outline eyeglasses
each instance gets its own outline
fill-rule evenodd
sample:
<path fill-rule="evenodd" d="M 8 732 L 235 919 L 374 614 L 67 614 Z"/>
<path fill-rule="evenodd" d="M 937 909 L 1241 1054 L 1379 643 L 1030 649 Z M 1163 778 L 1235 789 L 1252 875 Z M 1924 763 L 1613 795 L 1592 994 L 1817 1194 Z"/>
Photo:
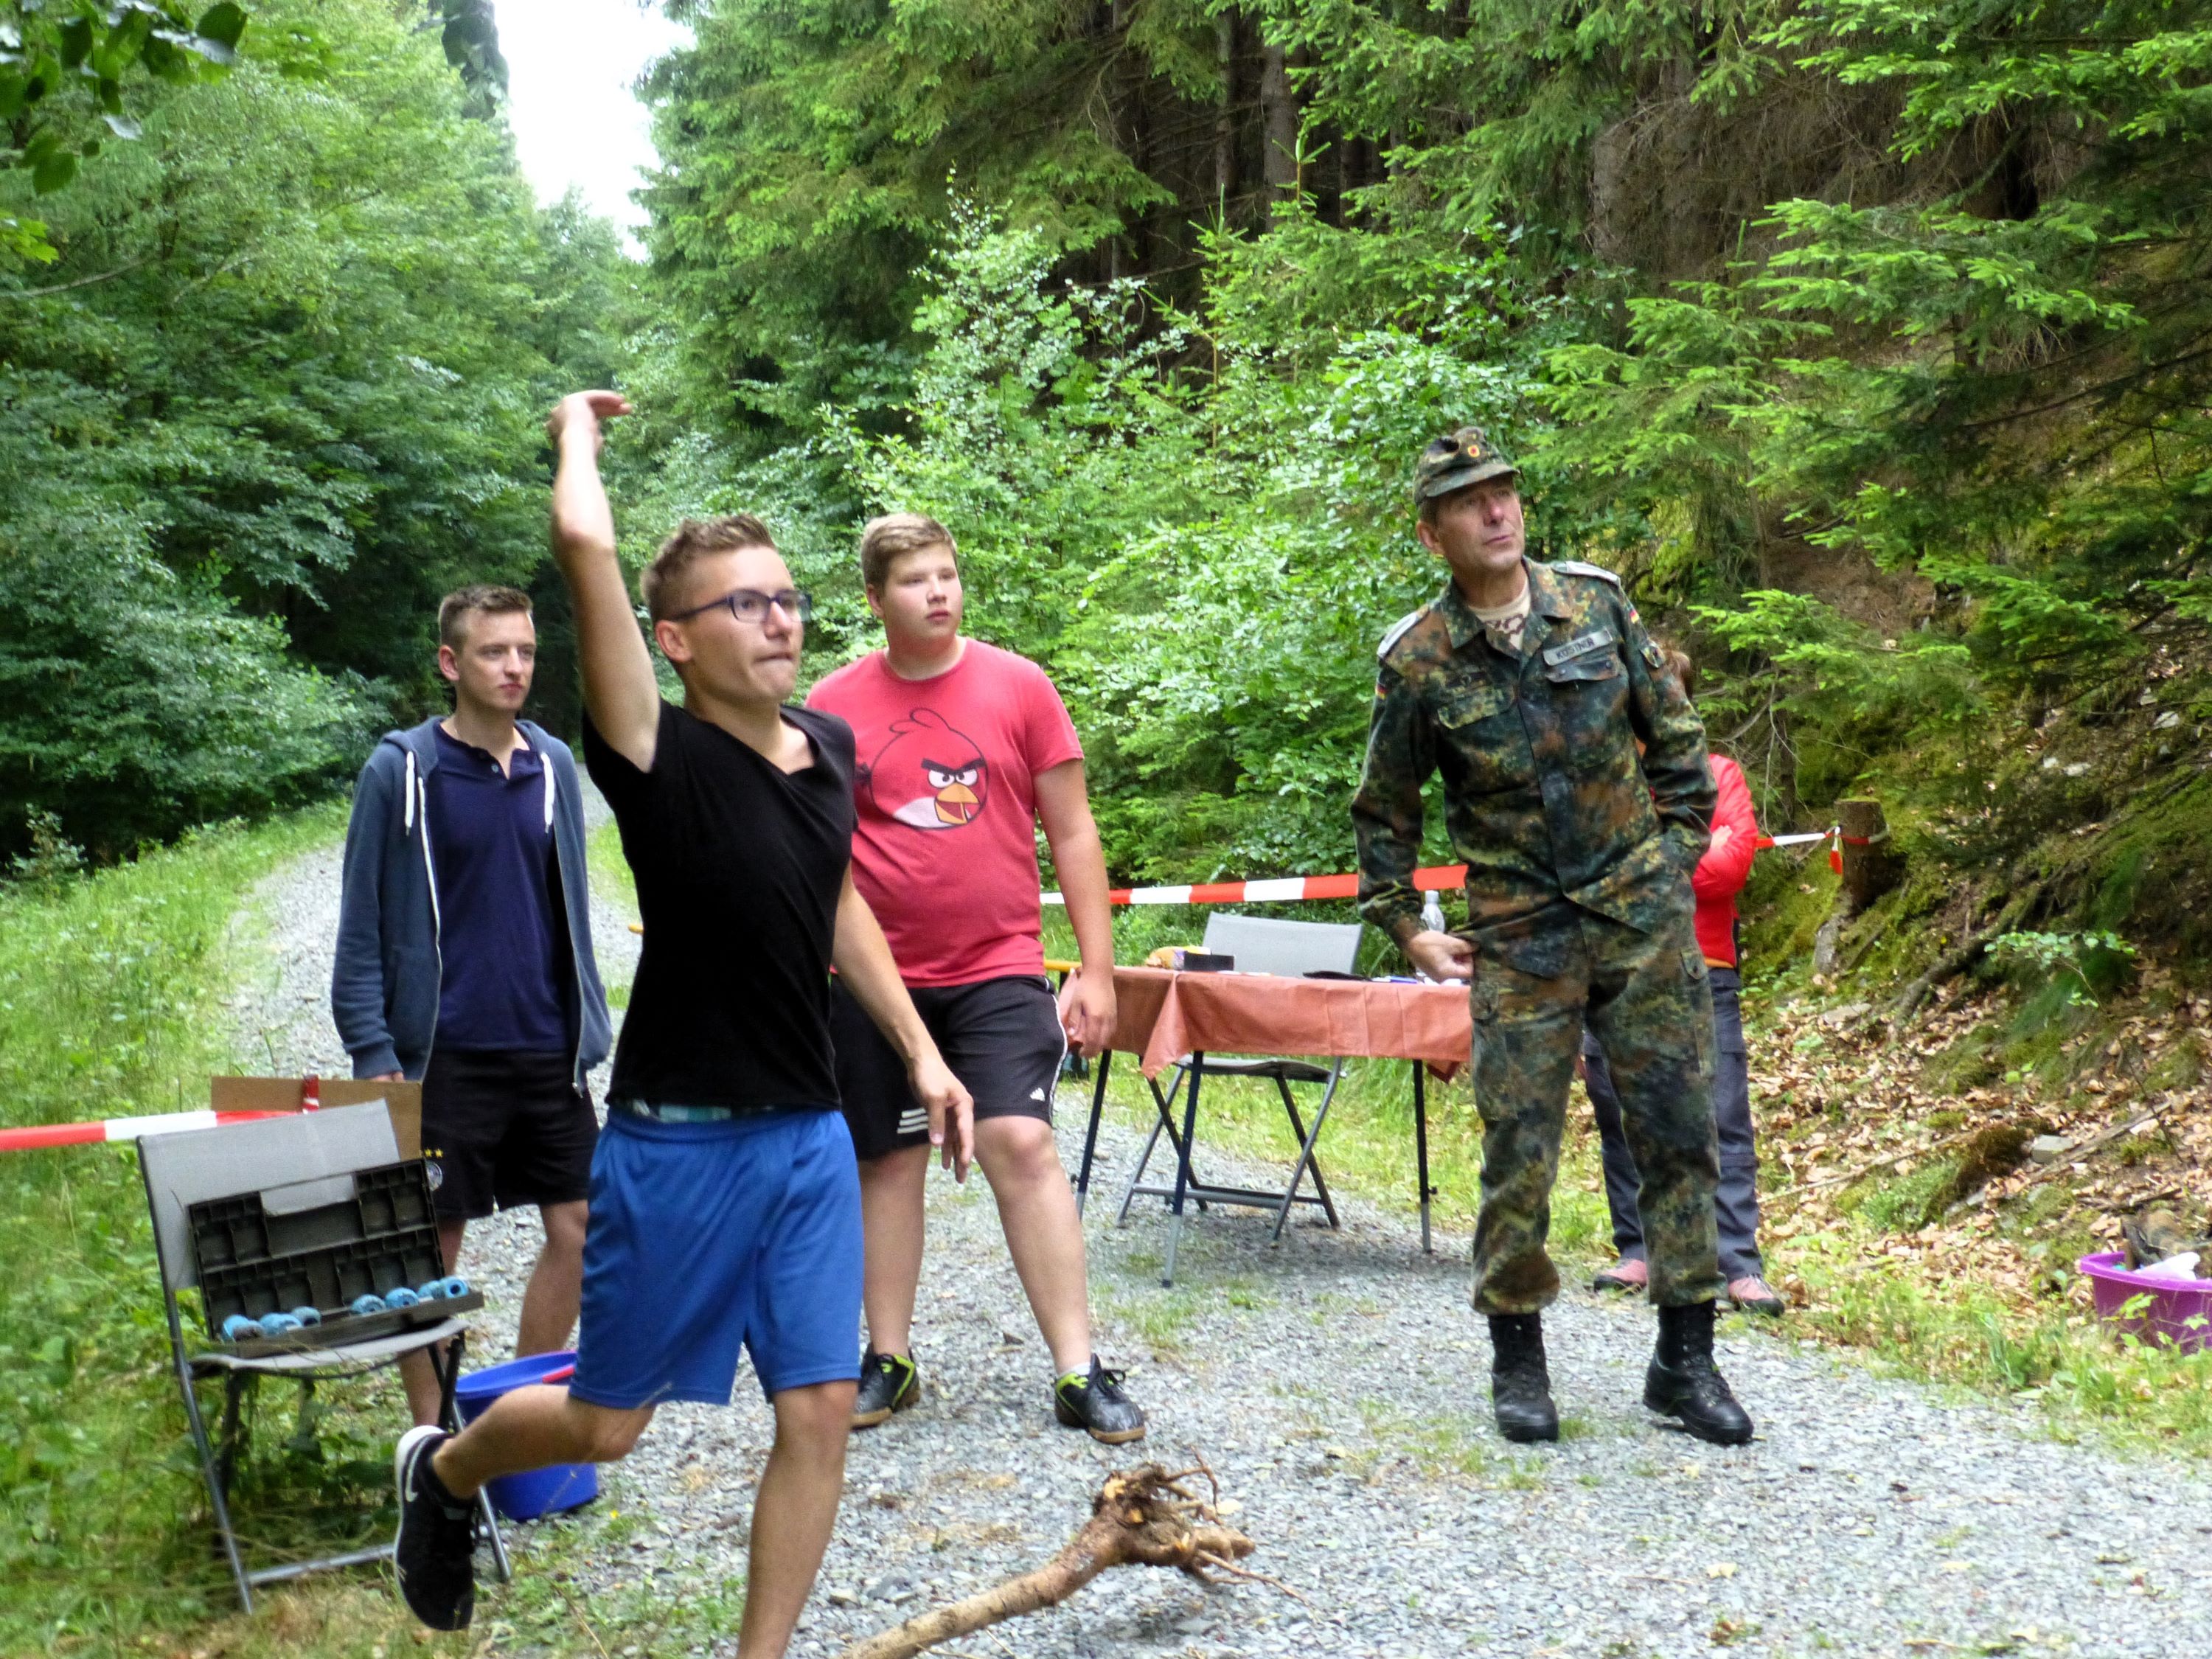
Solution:
<path fill-rule="evenodd" d="M 797 589 L 786 589 L 772 594 L 755 590 L 741 588 L 704 604 L 670 616 L 665 620 L 683 621 L 719 607 L 726 608 L 736 621 L 757 626 L 764 620 L 771 605 L 803 623 L 811 621 L 813 607 L 811 595 Z"/>

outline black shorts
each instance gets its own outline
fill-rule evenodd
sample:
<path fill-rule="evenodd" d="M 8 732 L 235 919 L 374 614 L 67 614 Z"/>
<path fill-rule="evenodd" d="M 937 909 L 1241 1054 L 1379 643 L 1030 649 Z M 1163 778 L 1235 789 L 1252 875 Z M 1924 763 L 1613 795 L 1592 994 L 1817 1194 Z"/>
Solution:
<path fill-rule="evenodd" d="M 445 1222 L 481 1218 L 501 1208 L 585 1200 L 588 1195 L 598 1125 L 588 1091 L 574 1084 L 570 1054 L 520 1051 L 474 1051 L 434 1048 L 422 1080 L 422 1139 L 437 1218 Z"/>
<path fill-rule="evenodd" d="M 1053 1093 L 1067 1045 L 1052 989 L 1044 977 L 1018 975 L 957 987 L 910 988 L 909 994 L 947 1064 L 974 1097 L 975 1117 L 1028 1116 L 1051 1122 Z M 887 1040 L 841 983 L 834 988 L 830 1023 L 840 1096 L 858 1157 L 865 1161 L 927 1141 L 927 1115 L 908 1086 L 905 1067 Z"/>

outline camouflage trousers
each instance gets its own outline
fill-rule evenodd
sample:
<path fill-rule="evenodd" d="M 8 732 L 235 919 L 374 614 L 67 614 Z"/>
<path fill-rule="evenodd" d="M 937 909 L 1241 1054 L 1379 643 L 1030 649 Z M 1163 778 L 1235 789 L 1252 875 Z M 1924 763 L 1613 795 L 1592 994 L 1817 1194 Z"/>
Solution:
<path fill-rule="evenodd" d="M 1485 1130 L 1480 1207 L 1474 1244 L 1473 1306 L 1485 1315 L 1539 1311 L 1556 1298 L 1561 1282 L 1546 1247 L 1571 1081 L 1585 1021 L 1607 1053 L 1641 1184 L 1638 1202 L 1647 1237 L 1650 1299 L 1662 1306 L 1713 1300 L 1723 1286 L 1717 1263 L 1715 1201 L 1719 1163 L 1711 1100 L 1715 1041 L 1711 989 L 1687 908 L 1650 933 L 1562 902 L 1531 918 L 1474 932 L 1476 961 L 1471 990 L 1476 1098 Z"/>

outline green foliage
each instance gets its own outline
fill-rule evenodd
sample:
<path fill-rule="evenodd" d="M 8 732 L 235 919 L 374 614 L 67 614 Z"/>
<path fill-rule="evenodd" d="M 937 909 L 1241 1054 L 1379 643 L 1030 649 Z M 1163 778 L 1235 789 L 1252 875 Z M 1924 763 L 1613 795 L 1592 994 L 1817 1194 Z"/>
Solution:
<path fill-rule="evenodd" d="M 27 173 L 34 193 L 43 196 L 64 189 L 108 140 L 135 141 L 142 135 L 141 121 L 128 112 L 125 88 L 141 73 L 174 85 L 216 76 L 234 64 L 248 15 L 234 0 L 219 0 L 195 18 L 180 0 L 136 0 L 113 6 L 90 0 L 9 0 L 0 9 L 0 119 L 9 125 L 5 145 L 0 145 L 0 168 Z M 44 222 L 0 211 L 0 271 L 52 262 L 58 256 Z"/>
<path fill-rule="evenodd" d="M 1170 3 L 1115 12 L 1127 39 L 1091 129 L 1003 118 L 1114 41 L 1094 18 L 1054 6 L 988 18 L 958 3 L 887 9 L 692 7 L 700 40 L 653 77 L 667 175 L 652 194 L 657 269 L 685 320 L 659 353 L 672 404 L 709 420 L 688 468 L 790 510 L 806 558 L 834 576 L 854 519 L 878 506 L 933 509 L 961 536 L 978 625 L 1058 673 L 1091 737 L 1116 870 L 1173 877 L 1341 863 L 1341 799 L 1357 763 L 1367 645 L 1433 584 L 1398 497 L 1407 459 L 1433 429 L 1482 419 L 1522 457 L 1539 556 L 1596 558 L 1705 648 L 1714 740 L 1747 763 L 1771 817 L 1872 785 L 1924 817 L 1929 848 L 1963 864 L 2019 850 L 2090 803 L 2019 765 L 2009 721 L 2203 649 L 2212 611 L 2212 373 L 2204 96 L 2211 34 L 2160 4 L 1893 0 L 1621 8 L 1539 17 L 1491 0 L 1448 10 L 1388 0 L 1275 0 L 1223 10 L 1211 69 L 1199 15 Z M 1304 121 L 1299 194 L 1261 222 L 1196 211 L 1183 267 L 1114 281 L 1156 188 L 1192 198 L 1133 85 L 1224 101 L 1215 162 L 1237 173 L 1240 32 L 1286 50 Z M 839 656 L 872 638 L 845 578 L 825 631 Z M 1384 164 L 1347 184 L 1357 145 Z"/>
<path fill-rule="evenodd" d="M 839 438 L 869 506 L 931 511 L 960 541 L 975 630 L 1052 667 L 1086 738 L 1097 803 L 1116 869 L 1135 875 L 1341 868 L 1352 848 L 1344 809 L 1364 747 L 1374 642 L 1389 623 L 1437 591 L 1439 569 L 1413 540 L 1406 483 L 1409 458 L 1437 427 L 1477 418 L 1510 446 L 1528 429 L 1530 357 L 1507 327 L 1517 304 L 1504 258 L 1493 250 L 1459 284 L 1493 289 L 1495 309 L 1455 309 L 1449 340 L 1399 327 L 1282 329 L 1286 253 L 1217 243 L 1224 278 L 1207 313 L 1150 327 L 1137 284 L 1055 285 L 1047 239 L 963 211 L 915 325 L 928 344 L 917 369 L 910 432 L 879 440 L 851 423 Z M 1577 520 L 1540 514 L 1537 535 L 1576 544 Z"/>
<path fill-rule="evenodd" d="M 1792 1314 L 1793 1328 L 1874 1351 L 1902 1370 L 2035 1403 L 2060 1438 L 2095 1433 L 2122 1445 L 2203 1454 L 2212 1443 L 2212 1349 L 2186 1353 L 2082 1321 L 2063 1300 L 2026 1310 L 1963 1277 L 1932 1285 L 1923 1274 L 1876 1267 L 1879 1237 L 1856 1226 L 1793 1240 L 1769 1253 L 1775 1271 L 1799 1273 L 1809 1285 L 1810 1305 Z M 2074 1282 L 2070 1257 L 2091 1241 L 2080 1239 L 2049 1253 L 2061 1283 Z"/>
<path fill-rule="evenodd" d="M 531 583 L 544 564 L 542 415 L 559 389 L 612 374 L 622 264 L 611 230 L 568 205 L 538 210 L 497 127 L 468 117 L 470 95 L 431 38 L 374 0 L 288 0 L 262 8 L 226 78 L 155 87 L 145 103 L 143 143 L 112 150 L 46 210 L 59 259 L 32 285 L 0 284 L 0 854 L 21 848 L 25 806 L 57 812 L 70 837 L 107 858 L 204 819 L 294 801 L 345 774 L 380 724 L 441 704 L 431 669 L 430 622 L 439 594 L 468 579 Z M 548 605 L 550 703 L 561 706 L 562 606 Z M 0 207 L 23 181 L 0 173 Z"/>
<path fill-rule="evenodd" d="M 2108 993 L 2119 988 L 2137 953 L 2133 946 L 2111 931 L 2070 933 L 2015 931 L 1999 937 L 1989 945 L 1990 954 L 2000 962 L 2014 961 L 2060 987 L 2059 1006 L 2098 1006 L 2097 990 Z"/>
<path fill-rule="evenodd" d="M 908 323 L 926 294 L 917 277 L 958 189 L 1000 204 L 1054 252 L 1090 247 L 1120 228 L 1125 213 L 1170 198 L 1097 120 L 1097 102 L 1118 75 L 1207 74 L 1194 42 L 1212 37 L 1206 9 L 1188 0 L 1150 0 L 1119 36 L 1092 27 L 1099 9 L 1064 0 L 929 0 L 895 6 L 837 0 L 677 0 L 670 13 L 692 24 L 696 43 L 662 61 L 647 80 L 665 167 L 647 193 L 654 216 L 650 245 L 694 324 L 688 344 L 717 388 L 704 407 L 714 418 L 744 412 L 805 431 L 820 399 L 874 411 L 897 398 L 912 362 Z"/>

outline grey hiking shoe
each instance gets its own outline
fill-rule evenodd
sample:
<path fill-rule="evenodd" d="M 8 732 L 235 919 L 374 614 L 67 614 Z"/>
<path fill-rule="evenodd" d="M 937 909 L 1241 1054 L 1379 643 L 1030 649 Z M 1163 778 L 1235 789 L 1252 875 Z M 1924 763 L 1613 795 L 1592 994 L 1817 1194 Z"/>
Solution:
<path fill-rule="evenodd" d="M 1057 1380 L 1053 1391 L 1056 1419 L 1064 1426 L 1085 1429 L 1094 1439 L 1117 1445 L 1142 1439 L 1147 1431 L 1144 1412 L 1123 1392 L 1124 1370 L 1105 1369 L 1094 1353 L 1088 1373 L 1070 1371 Z"/>

